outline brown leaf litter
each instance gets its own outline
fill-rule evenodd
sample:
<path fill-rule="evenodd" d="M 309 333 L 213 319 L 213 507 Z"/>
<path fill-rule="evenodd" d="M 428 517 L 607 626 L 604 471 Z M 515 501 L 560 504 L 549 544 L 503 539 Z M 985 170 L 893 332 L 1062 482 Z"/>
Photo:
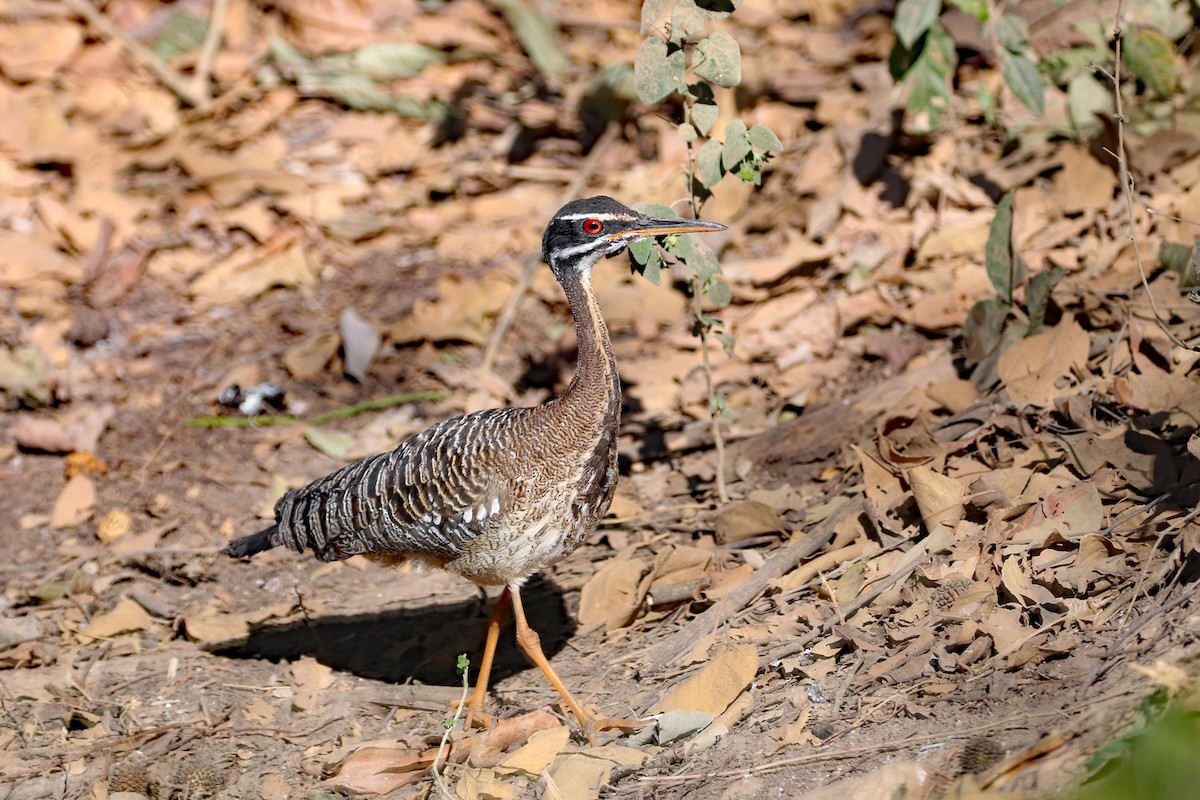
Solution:
<path fill-rule="evenodd" d="M 488 731 L 441 738 L 460 688 L 452 664 L 482 638 L 481 605 L 474 591 L 440 573 L 388 572 L 357 560 L 327 566 L 272 552 L 254 570 L 216 555 L 284 490 L 467 408 L 541 402 L 570 380 L 573 336 L 562 297 L 545 269 L 522 276 L 565 186 L 635 202 L 677 200 L 686 153 L 668 109 L 626 106 L 598 147 L 592 79 L 600 68 L 630 63 L 639 41 L 635 4 L 568 1 L 549 8 L 569 68 L 546 79 L 501 7 L 526 3 L 226 5 L 221 45 L 211 63 L 163 33 L 202 30 L 209 8 L 133 0 L 99 7 L 121 36 L 64 13 L 15 6 L 0 24 L 0 300 L 0 384 L 6 551 L 0 666 L 7 726 L 0 733 L 4 796 L 101 796 L 121 789 L 178 798 L 233 794 L 277 799 L 335 786 L 402 797 L 429 796 L 435 758 L 448 791 L 460 798 L 597 797 L 604 792 L 674 798 L 867 796 L 884 790 L 914 797 L 1028 795 L 1075 783 L 1141 697 L 1195 692 L 1195 596 L 1182 579 L 1198 558 L 1195 353 L 1176 347 L 1154 320 L 1119 204 L 1117 176 L 1099 148 L 1036 135 L 1005 148 L 964 109 L 955 132 L 920 143 L 894 129 L 888 18 L 875 12 L 846 17 L 846 3 L 746 3 L 720 25 L 743 44 L 743 87 L 719 101 L 784 138 L 759 192 L 727 179 L 703 209 L 734 229 L 719 245 L 734 302 L 720 313 L 736 336 L 735 357 L 709 352 L 730 411 L 724 472 L 734 502 L 717 508 L 707 391 L 684 295 L 601 265 L 595 277 L 627 388 L 619 498 L 604 529 L 527 590 L 556 669 L 601 713 L 647 720 L 640 733 L 586 743 L 544 705 L 552 699 L 517 654 L 500 652 Z M 1200 335 L 1200 310 L 1155 255 L 1164 242 L 1191 244 L 1200 205 L 1200 141 L 1180 129 L 1146 138 L 1127 130 L 1139 182 L 1134 227 L 1153 302 L 1181 340 Z M 958 335 L 974 302 L 994 295 L 982 257 L 997 196 L 1014 191 L 1014 247 L 1034 275 L 1055 266 L 1067 273 L 1050 298 L 1045 328 L 999 352 L 989 378 L 963 370 Z M 398 30 L 431 58 L 424 69 L 379 83 L 410 115 L 362 109 L 310 83 L 314 68 L 395 45 Z M 285 412 L 304 419 L 400 392 L 442 390 L 446 398 L 294 427 L 243 418 L 220 428 L 189 427 L 190 419 L 233 413 L 216 402 L 225 387 L 271 380 L 285 388 Z M 475 369 L 501 315 L 519 300 L 512 327 L 484 374 Z M 962 74 L 964 97 L 997 77 L 983 62 Z M 1052 40 L 1079 18 L 1069 10 L 1032 33 Z M 320 62 L 285 69 L 280 42 Z M 1001 92 L 997 114 L 1012 121 L 1017 101 Z M 129 43 L 158 48 L 154 66 Z"/>

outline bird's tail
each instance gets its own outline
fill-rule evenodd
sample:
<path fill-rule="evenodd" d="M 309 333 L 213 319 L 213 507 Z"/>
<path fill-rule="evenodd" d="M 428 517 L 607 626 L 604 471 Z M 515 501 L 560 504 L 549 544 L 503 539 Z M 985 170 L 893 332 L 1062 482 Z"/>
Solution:
<path fill-rule="evenodd" d="M 249 557 L 275 547 L 277 543 L 272 539 L 277 530 L 276 524 L 271 526 L 251 535 L 237 539 L 230 543 L 222 552 L 235 558 Z"/>

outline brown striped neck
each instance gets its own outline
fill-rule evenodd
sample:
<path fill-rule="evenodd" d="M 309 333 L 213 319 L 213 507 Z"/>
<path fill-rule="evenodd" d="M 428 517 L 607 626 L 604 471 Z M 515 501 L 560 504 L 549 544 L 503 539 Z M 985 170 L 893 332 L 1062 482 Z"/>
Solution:
<path fill-rule="evenodd" d="M 620 385 L 616 362 L 607 327 L 592 286 L 590 269 L 580 270 L 564 270 L 560 278 L 574 321 L 578 351 L 576 373 L 561 400 L 565 402 L 581 399 L 596 410 L 619 417 L 620 405 Z"/>

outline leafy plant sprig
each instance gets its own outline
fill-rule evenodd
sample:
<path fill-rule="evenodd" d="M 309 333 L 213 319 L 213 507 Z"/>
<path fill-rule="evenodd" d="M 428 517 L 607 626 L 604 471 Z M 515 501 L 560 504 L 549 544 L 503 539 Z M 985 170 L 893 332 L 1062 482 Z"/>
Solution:
<path fill-rule="evenodd" d="M 687 144 L 688 158 L 684 175 L 692 215 L 699 218 L 701 205 L 711 196 L 713 188 L 729 175 L 756 186 L 761 185 L 764 167 L 771 153 L 783 150 L 781 141 L 769 128 L 760 124 L 749 127 L 739 117 L 727 120 L 720 139 L 714 135 L 719 112 L 713 87 L 737 87 L 741 82 L 741 49 L 735 37 L 721 30 L 704 35 L 710 22 L 727 18 L 741 0 L 664 0 L 644 0 L 641 20 L 644 39 L 635 58 L 635 88 L 639 100 L 649 106 L 677 96 L 682 102 L 682 118 L 677 127 L 678 136 Z M 663 246 L 687 271 L 694 318 L 693 333 L 699 337 L 717 459 L 716 481 L 719 499 L 723 504 L 729 500 L 724 480 L 724 444 L 720 421 L 729 414 L 726 397 L 715 389 L 707 344 L 711 336 L 721 343 L 727 355 L 732 355 L 736 340 L 720 318 L 705 310 L 705 300 L 716 310 L 729 305 L 733 294 L 724 279 L 718 257 L 708 245 L 689 236 L 668 236 Z M 649 240 L 630 247 L 632 258 L 643 275 L 657 285 L 661 279 L 662 253 Z M 645 210 L 656 215 L 675 215 L 670 207 L 656 206 Z M 663 30 L 655 26 L 670 6 L 670 12 Z"/>
<path fill-rule="evenodd" d="M 998 380 L 997 369 L 1000 354 L 1014 343 L 1043 329 L 1052 291 L 1066 274 L 1066 270 L 1057 267 L 1029 276 L 1025 265 L 1013 243 L 1013 193 L 1009 192 L 999 201 L 990 229 L 985 251 L 986 272 L 997 293 L 997 298 L 980 300 L 971 308 L 963 327 L 966 362 L 974 368 L 970 379 L 981 391 L 989 389 Z M 1017 301 L 1017 290 L 1024 285 L 1024 309 Z"/>
<path fill-rule="evenodd" d="M 889 67 L 894 79 L 908 81 L 912 85 L 906 107 L 914 113 L 913 126 L 919 133 L 937 130 L 941 115 L 950 105 L 950 84 L 957 62 L 955 42 L 939 21 L 943 8 L 943 0 L 900 0 L 895 11 L 893 27 L 897 40 L 889 59 Z M 1044 86 L 1039 67 L 1030 50 L 1029 30 L 1025 20 L 1014 14 L 1001 12 L 998 6 L 988 0 L 946 0 L 947 4 L 973 17 L 981 23 L 998 56 L 1006 84 L 1016 97 L 1035 114 L 1042 115 L 1045 107 Z"/>
<path fill-rule="evenodd" d="M 1066 120 L 1043 122 L 1055 133 L 1087 140 L 1101 131 L 1100 116 L 1114 113 L 1111 92 L 1100 79 L 1096 65 L 1111 61 L 1113 41 L 1100 20 L 1080 19 L 1073 27 L 1087 42 L 1035 56 L 1026 20 L 1001 0 L 899 0 L 892 22 L 897 39 L 888 61 L 894 79 L 908 83 L 909 128 L 918 133 L 937 131 L 943 114 L 950 108 L 953 77 L 958 66 L 957 43 L 940 21 L 943 12 L 955 8 L 979 22 L 1002 73 L 1006 88 L 1037 117 L 1044 117 L 1047 86 L 1060 85 L 1066 93 Z M 1133 83 L 1140 83 L 1142 98 L 1134 122 L 1143 136 L 1171 126 L 1179 105 L 1177 96 L 1181 90 L 1181 68 L 1174 43 L 1191 35 L 1194 24 L 1189 4 L 1180 0 L 1150 0 L 1139 12 L 1139 24 L 1130 27 L 1123 59 Z M 985 89 L 979 89 L 978 99 L 989 121 L 994 121 L 997 99 Z"/>

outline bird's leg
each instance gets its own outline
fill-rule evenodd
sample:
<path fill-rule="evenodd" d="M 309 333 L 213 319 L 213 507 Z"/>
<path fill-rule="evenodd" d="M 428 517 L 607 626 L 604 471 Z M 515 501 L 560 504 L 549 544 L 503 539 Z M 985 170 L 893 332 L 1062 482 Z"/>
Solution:
<path fill-rule="evenodd" d="M 499 635 L 512 607 L 512 593 L 507 586 L 494 603 L 490 612 L 484 650 L 473 695 L 470 701 L 464 728 L 469 729 L 475 721 L 487 719 L 482 710 L 486 699 L 487 690 Z"/>
<path fill-rule="evenodd" d="M 619 719 L 594 718 L 581 707 L 558 676 L 541 648 L 539 635 L 529 626 L 524 613 L 518 586 L 510 585 L 509 589 L 516 625 L 516 640 L 520 648 L 533 663 L 540 668 L 551 684 L 560 694 L 565 704 L 576 718 L 584 732 L 590 737 L 593 732 L 610 729 L 633 730 L 642 727 L 643 723 Z"/>

